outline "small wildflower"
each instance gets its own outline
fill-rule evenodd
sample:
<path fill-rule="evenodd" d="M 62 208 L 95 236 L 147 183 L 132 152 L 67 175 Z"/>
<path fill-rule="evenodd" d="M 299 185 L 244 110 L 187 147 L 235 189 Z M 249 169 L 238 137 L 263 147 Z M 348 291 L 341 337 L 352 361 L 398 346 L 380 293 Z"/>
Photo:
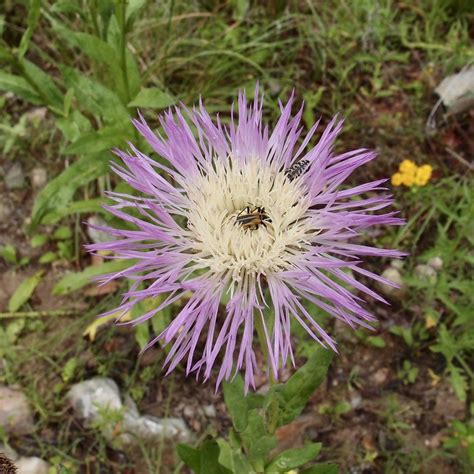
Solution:
<path fill-rule="evenodd" d="M 316 123 L 300 143 L 302 108 L 292 117 L 293 96 L 281 109 L 281 115 L 272 132 L 262 121 L 263 100 L 257 89 L 253 103 L 249 104 L 242 93 L 238 100 L 238 118 L 231 110 L 229 126 L 212 119 L 202 104 L 196 109 L 177 108 L 159 117 L 164 134 L 155 134 L 142 117 L 133 124 L 162 160 L 154 160 L 132 145 L 129 152 L 115 151 L 124 164 L 113 163 L 113 169 L 124 181 L 144 195 L 109 193 L 115 204 L 105 208 L 128 225 L 122 229 L 94 226 L 110 234 L 115 240 L 88 245 L 90 252 L 112 251 L 114 259 L 136 259 L 127 269 L 101 277 L 103 284 L 121 277 L 129 277 L 131 284 L 119 307 L 106 314 L 118 311 L 125 315 L 147 298 L 161 298 L 161 304 L 127 324 L 140 324 L 155 316 L 165 307 L 181 300 L 184 304 L 168 326 L 147 345 L 173 343 L 165 362 L 170 373 L 184 358 L 187 374 L 195 372 L 209 379 L 213 366 L 218 365 L 217 386 L 240 369 L 245 370 L 245 387 L 253 386 L 257 362 L 253 341 L 255 328 L 258 323 L 264 332 L 269 369 L 277 379 L 279 368 L 290 360 L 294 363 L 290 322 L 295 319 L 318 343 L 336 350 L 335 341 L 315 320 L 302 303 L 307 300 L 349 325 L 367 326 L 376 319 L 362 304 L 361 293 L 383 302 L 383 298 L 357 279 L 355 275 L 390 284 L 386 279 L 361 267 L 364 256 L 401 257 L 403 253 L 349 242 L 371 226 L 404 224 L 394 211 L 374 213 L 391 205 L 390 195 L 371 195 L 387 180 L 381 179 L 353 187 L 340 187 L 354 170 L 375 158 L 375 153 L 362 148 L 336 155 L 332 150 L 343 123 L 334 118 L 325 129 L 315 147 L 307 149 L 317 127 Z M 287 173 L 305 160 L 309 162 L 300 173 Z M 227 299 L 225 310 L 218 309 L 225 295 Z M 352 198 L 365 193 L 371 194 L 356 201 Z"/>
<path fill-rule="evenodd" d="M 391 178 L 391 184 L 394 186 L 400 186 L 402 183 L 403 185 L 403 175 L 400 173 L 395 173 Z"/>
<path fill-rule="evenodd" d="M 391 178 L 391 182 L 393 186 L 399 186 L 403 184 L 408 187 L 417 186 L 425 186 L 430 180 L 432 172 L 432 167 L 429 165 L 423 165 L 418 167 L 412 160 L 404 159 L 399 166 L 399 172 L 394 173 Z"/>
<path fill-rule="evenodd" d="M 401 173 L 410 175 L 415 173 L 417 168 L 417 166 L 413 161 L 406 159 L 401 162 L 401 163 L 399 167 L 399 170 Z"/>

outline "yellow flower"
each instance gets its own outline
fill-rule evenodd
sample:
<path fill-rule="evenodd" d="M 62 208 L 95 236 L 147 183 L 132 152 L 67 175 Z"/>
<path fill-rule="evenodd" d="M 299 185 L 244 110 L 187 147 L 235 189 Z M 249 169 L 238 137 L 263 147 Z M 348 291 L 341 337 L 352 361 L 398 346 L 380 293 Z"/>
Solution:
<path fill-rule="evenodd" d="M 391 180 L 391 184 L 394 186 L 400 186 L 403 182 L 403 175 L 400 173 L 396 173 L 392 175 Z"/>
<path fill-rule="evenodd" d="M 402 184 L 403 184 L 409 187 L 413 186 L 415 183 L 415 178 L 414 174 L 402 174 Z"/>
<path fill-rule="evenodd" d="M 432 167 L 429 165 L 424 165 L 420 167 L 419 167 L 416 173 L 415 178 L 415 184 L 419 186 L 423 186 L 427 184 L 432 174 Z"/>
<path fill-rule="evenodd" d="M 399 167 L 400 172 L 404 174 L 415 174 L 415 173 L 417 169 L 417 166 L 413 161 L 406 159 L 401 162 L 401 163 Z"/>

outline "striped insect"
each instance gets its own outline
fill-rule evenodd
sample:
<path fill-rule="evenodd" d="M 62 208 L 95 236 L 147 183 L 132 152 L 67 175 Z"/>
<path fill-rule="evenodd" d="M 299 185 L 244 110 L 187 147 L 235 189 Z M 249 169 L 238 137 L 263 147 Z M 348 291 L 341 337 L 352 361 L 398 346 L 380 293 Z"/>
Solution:
<path fill-rule="evenodd" d="M 266 212 L 264 207 L 259 206 L 252 208 L 250 206 L 246 206 L 236 217 L 236 223 L 241 225 L 245 229 L 254 230 L 258 229 L 260 225 L 266 228 L 266 223 L 271 223 L 272 221 L 268 214 Z"/>
<path fill-rule="evenodd" d="M 305 171 L 306 172 L 308 167 L 310 163 L 309 160 L 300 160 L 285 170 L 285 174 L 288 179 L 290 182 L 302 175 Z"/>

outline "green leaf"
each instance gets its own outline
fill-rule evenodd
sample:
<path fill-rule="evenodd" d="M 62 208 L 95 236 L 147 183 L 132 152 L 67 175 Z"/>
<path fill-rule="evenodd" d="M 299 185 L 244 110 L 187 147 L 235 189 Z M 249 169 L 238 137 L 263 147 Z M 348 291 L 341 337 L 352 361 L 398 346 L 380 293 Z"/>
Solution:
<path fill-rule="evenodd" d="M 78 188 L 101 176 L 107 172 L 110 158 L 108 154 L 102 155 L 89 155 L 83 157 L 68 167 L 58 176 L 47 184 L 41 191 L 35 201 L 33 208 L 30 230 L 34 229 L 42 220 L 45 215 L 54 212 L 62 212 L 67 208 L 75 193 Z"/>
<path fill-rule="evenodd" d="M 246 448 L 250 462 L 262 460 L 265 461 L 266 457 L 272 449 L 276 446 L 277 442 L 276 438 L 273 436 L 268 434 L 265 422 L 258 409 L 248 411 L 248 423 L 246 429 L 241 434 L 242 439 Z"/>
<path fill-rule="evenodd" d="M 120 123 L 129 123 L 130 119 L 129 112 L 116 93 L 108 88 L 89 78 L 72 68 L 64 67 L 62 69 L 67 88 L 73 88 L 75 92 L 75 96 L 82 109 L 86 110 L 90 113 L 104 118 L 106 124 L 113 125 Z"/>
<path fill-rule="evenodd" d="M 251 466 L 242 453 L 240 449 L 237 448 L 233 449 L 229 443 L 220 437 L 217 441 L 220 450 L 218 460 L 219 464 L 230 470 L 233 473 L 246 473 L 250 474 L 255 472 Z"/>
<path fill-rule="evenodd" d="M 386 347 L 386 345 L 385 341 L 382 337 L 378 336 L 368 336 L 366 342 L 367 340 L 367 343 L 373 346 L 378 348 L 382 348 Z"/>
<path fill-rule="evenodd" d="M 24 303 L 26 303 L 41 280 L 44 272 L 43 269 L 32 276 L 27 278 L 20 284 L 11 297 L 8 304 L 8 310 L 11 312 L 15 312 L 22 307 Z"/>
<path fill-rule="evenodd" d="M 36 105 L 42 104 L 42 100 L 33 86 L 25 79 L 23 77 L 10 74 L 0 71 L 0 90 L 13 93 L 17 96 L 23 99 Z"/>
<path fill-rule="evenodd" d="M 285 472 L 301 466 L 315 459 L 321 450 L 322 444 L 320 443 L 312 443 L 302 448 L 290 449 L 282 452 L 270 463 L 266 469 L 266 472 L 277 472 L 275 473 Z"/>
<path fill-rule="evenodd" d="M 23 35 L 21 39 L 18 51 L 18 56 L 21 60 L 27 51 L 30 41 L 35 28 L 37 26 L 40 15 L 41 0 L 31 0 L 29 5 L 28 10 L 27 24 L 28 26 Z"/>
<path fill-rule="evenodd" d="M 465 378 L 461 372 L 459 368 L 451 364 L 449 366 L 450 378 L 451 384 L 456 395 L 460 401 L 465 402 L 467 395 L 467 390 L 468 386 Z"/>
<path fill-rule="evenodd" d="M 131 133 L 131 126 L 125 129 L 122 123 L 120 127 L 105 127 L 100 130 L 85 134 L 81 136 L 73 143 L 64 149 L 62 153 L 65 154 L 91 154 L 98 153 L 105 150 L 109 150 L 115 146 L 121 145 L 128 138 Z"/>
<path fill-rule="evenodd" d="M 58 295 L 66 294 L 79 289 L 90 283 L 91 283 L 92 278 L 109 273 L 118 272 L 132 265 L 133 260 L 126 259 L 128 260 L 115 260 L 104 263 L 100 265 L 89 266 L 80 272 L 70 273 L 66 274 L 55 286 L 53 289 L 53 294 Z"/>
<path fill-rule="evenodd" d="M 43 246 L 48 240 L 48 236 L 47 236 L 43 234 L 35 234 L 31 239 L 30 243 L 31 247 L 35 248 Z"/>
<path fill-rule="evenodd" d="M 4 259 L 8 264 L 15 265 L 17 262 L 16 248 L 12 245 L 10 244 L 6 244 L 8 245 L 1 246 L 0 249 L 0 257 Z"/>
<path fill-rule="evenodd" d="M 68 382 L 72 380 L 74 376 L 74 374 L 78 365 L 78 359 L 74 357 L 72 357 L 67 361 L 62 370 L 61 376 L 64 382 Z"/>
<path fill-rule="evenodd" d="M 58 240 L 63 240 L 70 239 L 73 235 L 71 230 L 70 227 L 66 226 L 62 226 L 55 230 L 53 234 L 53 239 Z"/>
<path fill-rule="evenodd" d="M 248 406 L 244 391 L 244 383 L 242 378 L 239 374 L 232 382 L 223 381 L 224 399 L 235 429 L 239 432 L 243 431 L 247 427 L 248 421 Z"/>
<path fill-rule="evenodd" d="M 102 207 L 105 201 L 104 199 L 100 198 L 94 199 L 70 202 L 67 207 L 53 211 L 45 215 L 42 221 L 43 224 L 48 225 L 56 223 L 61 219 L 66 216 L 75 214 L 92 213 L 100 213 L 105 214 L 106 212 Z"/>
<path fill-rule="evenodd" d="M 189 467 L 197 474 L 201 474 L 200 467 L 200 454 L 199 450 L 191 447 L 191 446 L 184 444 L 177 444 L 177 450 L 178 454 L 182 461 Z"/>
<path fill-rule="evenodd" d="M 54 261 L 58 258 L 56 254 L 57 253 L 51 252 L 53 251 L 48 251 L 39 258 L 39 263 L 41 264 L 45 264 L 50 263 Z"/>
<path fill-rule="evenodd" d="M 51 76 L 49 75 L 40 68 L 31 62 L 23 58 L 21 65 L 25 75 L 36 87 L 41 97 L 46 100 L 48 105 L 61 112 L 63 108 L 63 95 L 54 82 Z"/>
<path fill-rule="evenodd" d="M 281 412 L 282 416 L 279 422 L 279 426 L 287 424 L 296 418 L 303 410 L 308 400 L 317 388 L 324 380 L 334 353 L 330 350 L 320 347 L 315 349 L 313 353 L 305 364 L 282 386 L 281 392 L 282 401 Z"/>
<path fill-rule="evenodd" d="M 165 92 L 155 87 L 150 88 L 145 88 L 141 90 L 138 94 L 128 105 L 129 107 L 158 108 L 165 108 L 175 104 L 177 100 Z"/>
<path fill-rule="evenodd" d="M 336 464 L 330 463 L 321 463 L 312 467 L 301 472 L 301 474 L 338 474 L 339 470 L 338 466 Z"/>
<path fill-rule="evenodd" d="M 219 464 L 218 460 L 220 451 L 218 444 L 214 440 L 210 440 L 203 443 L 200 449 L 200 474 L 232 474 L 232 472 L 223 466 Z"/>

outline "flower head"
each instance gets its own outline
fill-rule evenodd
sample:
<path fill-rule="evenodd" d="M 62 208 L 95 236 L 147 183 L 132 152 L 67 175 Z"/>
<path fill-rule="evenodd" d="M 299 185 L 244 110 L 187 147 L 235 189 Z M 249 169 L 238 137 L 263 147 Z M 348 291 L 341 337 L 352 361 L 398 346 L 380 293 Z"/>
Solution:
<path fill-rule="evenodd" d="M 104 283 L 119 277 L 128 277 L 132 282 L 119 308 L 124 314 L 144 299 L 160 296 L 162 303 L 130 323 L 138 324 L 152 318 L 166 306 L 178 300 L 185 303 L 165 330 L 148 344 L 153 345 L 159 340 L 172 346 L 165 363 L 170 371 L 185 358 L 187 373 L 195 371 L 209 378 L 213 366 L 219 361 L 217 384 L 244 368 L 246 388 L 253 385 L 257 367 L 253 341 L 256 322 L 264 329 L 270 369 L 277 378 L 279 367 L 293 357 L 290 327 L 292 319 L 298 321 L 316 341 L 335 350 L 335 342 L 308 312 L 303 303 L 306 299 L 352 327 L 359 325 L 367 327 L 374 318 L 363 306 L 363 299 L 347 287 L 378 300 L 385 301 L 358 279 L 358 275 L 387 283 L 385 279 L 359 266 L 364 256 L 399 257 L 401 252 L 374 248 L 349 241 L 374 225 L 403 223 L 393 212 L 374 214 L 392 203 L 390 196 L 372 194 L 383 189 L 384 178 L 354 187 L 341 186 L 355 169 L 375 158 L 375 153 L 362 148 L 335 155 L 333 145 L 343 123 L 335 117 L 325 129 L 315 147 L 308 146 L 319 124 L 314 125 L 304 139 L 300 140 L 302 108 L 292 117 L 293 96 L 281 109 L 281 116 L 272 131 L 262 121 L 262 100 L 257 88 L 254 101 L 248 104 L 244 92 L 239 95 L 237 119 L 232 108 L 229 126 L 217 119 L 213 121 L 202 104 L 191 111 L 177 108 L 162 115 L 160 122 L 166 137 L 153 132 L 142 117 L 133 123 L 161 159 L 152 159 L 130 144 L 131 152 L 116 151 L 124 165 L 112 164 L 114 171 L 144 197 L 110 193 L 115 204 L 106 208 L 114 215 L 132 225 L 134 229 L 102 228 L 116 239 L 88 246 L 91 251 L 111 250 L 114 258 L 133 258 L 137 261 L 127 269 L 103 277 Z M 223 311 L 219 307 L 223 297 L 228 300 Z M 370 193 L 355 200 L 351 198 Z"/>

